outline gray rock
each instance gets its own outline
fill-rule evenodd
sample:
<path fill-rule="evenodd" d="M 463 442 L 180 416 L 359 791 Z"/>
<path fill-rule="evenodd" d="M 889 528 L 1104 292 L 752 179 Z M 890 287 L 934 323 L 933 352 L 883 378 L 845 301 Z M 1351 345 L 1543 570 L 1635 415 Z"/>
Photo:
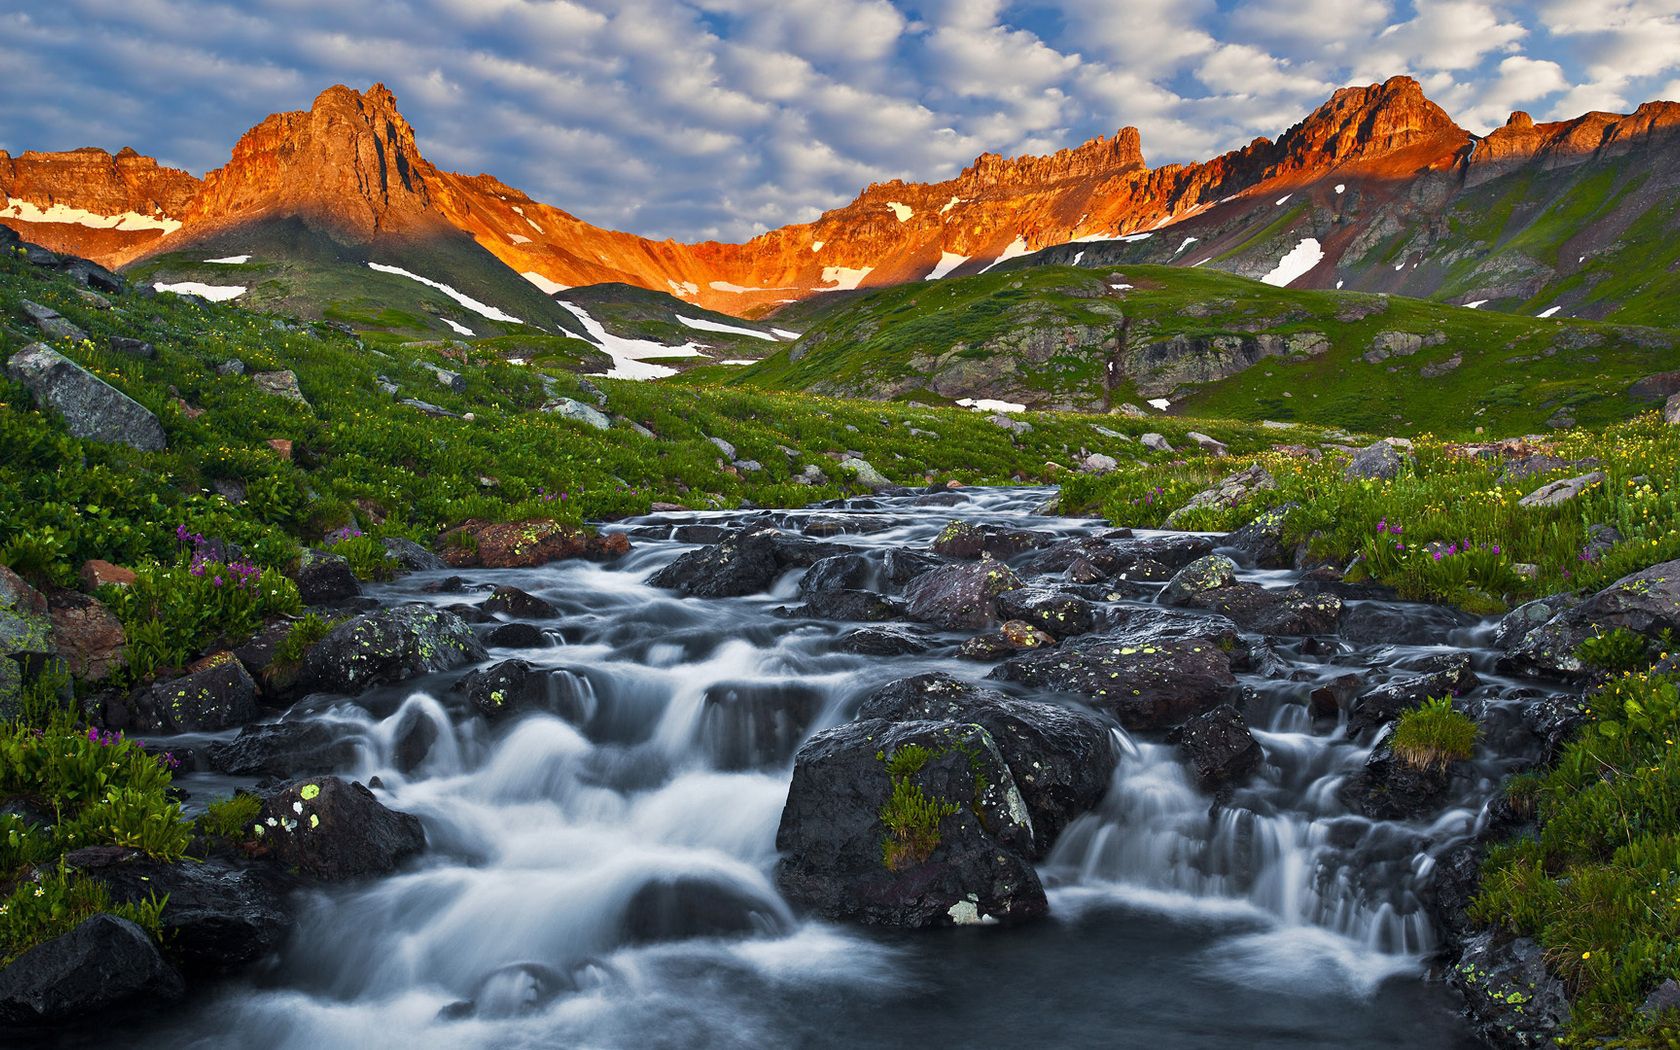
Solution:
<path fill-rule="evenodd" d="M 1020 578 L 1001 562 L 985 559 L 977 562 L 946 565 L 917 576 L 906 586 L 907 614 L 911 619 L 947 628 L 978 628 L 987 626 L 998 618 L 997 597 L 1003 593 L 1022 586 Z"/>
<path fill-rule="evenodd" d="M 1259 492 L 1273 490 L 1277 487 L 1276 479 L 1258 462 L 1241 471 L 1228 476 L 1217 485 L 1196 494 L 1183 506 L 1169 515 L 1165 522 L 1167 528 L 1177 528 L 1192 511 L 1209 508 L 1228 509 L 1236 506 L 1250 499 Z"/>
<path fill-rule="evenodd" d="M 126 356 L 144 360 L 151 360 L 157 358 L 157 351 L 151 343 L 135 338 L 123 336 L 110 336 L 106 342 L 112 352 Z"/>
<path fill-rule="evenodd" d="M 296 374 L 290 369 L 252 374 L 252 379 L 257 388 L 264 393 L 294 401 L 305 405 L 309 404 L 299 386 Z"/>
<path fill-rule="evenodd" d="M 1081 473 L 1102 474 L 1114 471 L 1118 467 L 1118 463 L 1113 457 L 1099 453 L 1091 453 L 1080 464 Z"/>
<path fill-rule="evenodd" d="M 55 310 L 27 300 L 20 300 L 20 306 L 25 314 L 43 334 L 56 339 L 63 339 L 73 343 L 78 343 L 89 338 L 87 334 L 78 327 L 64 318 Z"/>
<path fill-rule="evenodd" d="M 1664 421 L 1671 425 L 1680 425 L 1680 392 L 1667 398 L 1662 412 Z"/>
<path fill-rule="evenodd" d="M 337 627 L 306 653 L 298 680 L 300 688 L 354 694 L 377 684 L 394 682 L 484 659 L 487 653 L 466 622 L 452 612 L 417 603 L 367 613 Z"/>
<path fill-rule="evenodd" d="M 1229 456 L 1228 446 L 1210 436 L 1195 431 L 1187 432 L 1187 438 L 1196 443 L 1202 450 L 1215 457 Z"/>
<path fill-rule="evenodd" d="M 1584 475 L 1552 482 L 1523 497 L 1519 502 L 1520 507 L 1554 507 L 1577 498 L 1595 486 L 1604 483 L 1605 475 L 1598 470 Z"/>
<path fill-rule="evenodd" d="M 762 471 L 764 466 L 755 460 L 739 460 L 734 462 L 733 466 L 738 470 L 744 473 L 753 473 Z"/>
<path fill-rule="evenodd" d="M 467 387 L 467 382 L 461 374 L 427 362 L 416 362 L 418 366 L 433 374 L 439 384 L 456 393 L 464 393 Z"/>
<path fill-rule="evenodd" d="M 184 988 L 180 975 L 164 960 L 150 937 L 136 924 L 109 914 L 97 914 L 68 932 L 34 947 L 0 971 L 0 1021 L 15 1029 L 83 1021 L 114 1009 L 158 1005 L 179 998 Z"/>
<path fill-rule="evenodd" d="M 411 540 L 395 537 L 387 537 L 381 541 L 388 556 L 406 571 L 423 571 L 447 568 L 447 563 L 421 545 Z"/>
<path fill-rule="evenodd" d="M 437 417 L 462 418 L 459 414 L 422 400 L 411 398 L 399 399 L 399 404 L 411 407 L 425 414 Z"/>
<path fill-rule="evenodd" d="M 1161 603 L 1169 605 L 1184 605 L 1192 603 L 1205 592 L 1230 587 L 1236 583 L 1236 565 L 1230 558 L 1222 555 L 1210 555 L 1196 560 L 1179 571 L 1169 582 L 1161 595 Z"/>
<path fill-rule="evenodd" d="M 1527 938 L 1511 938 L 1496 931 L 1483 931 L 1466 942 L 1455 964 L 1447 970 L 1448 982 L 1463 995 L 1468 1015 L 1480 1037 L 1490 1046 L 1503 1050 L 1534 1050 L 1554 1046 L 1570 1020 L 1569 998 L 1563 985 L 1547 968 L 1542 947 Z"/>
<path fill-rule="evenodd" d="M 570 398 L 561 398 L 543 406 L 543 411 L 555 414 L 567 419 L 586 424 L 599 430 L 608 430 L 612 424 L 607 416 L 596 409 Z"/>
<path fill-rule="evenodd" d="M 1171 453 L 1175 451 L 1172 445 L 1159 433 L 1150 432 L 1141 436 L 1140 443 L 1145 447 L 1153 451 Z"/>
<path fill-rule="evenodd" d="M 1354 453 L 1344 472 L 1345 476 L 1350 479 L 1391 480 L 1398 476 L 1403 463 L 1398 452 L 1392 444 L 1380 441 Z"/>
<path fill-rule="evenodd" d="M 149 410 L 43 343 L 31 344 L 12 356 L 6 364 L 8 375 L 31 390 L 38 401 L 61 417 L 72 435 L 102 442 L 127 444 L 141 451 L 162 451 L 168 442 L 160 422 Z"/>
<path fill-rule="evenodd" d="M 850 474 L 860 483 L 873 490 L 891 487 L 893 483 L 866 460 L 858 456 L 841 460 L 839 465 L 840 469 Z"/>
<path fill-rule="evenodd" d="M 1017 435 L 1024 435 L 1032 430 L 1032 425 L 1024 420 L 1000 413 L 996 413 L 986 418 L 993 425 Z"/>
<path fill-rule="evenodd" d="M 726 460 L 733 461 L 737 456 L 737 449 L 733 444 L 721 438 L 713 437 L 708 437 L 707 440 L 714 444 L 723 455 Z"/>
<path fill-rule="evenodd" d="M 1525 634 L 1511 650 L 1510 663 L 1517 668 L 1554 674 L 1578 674 L 1586 669 L 1575 653 L 1583 641 L 1595 634 L 1621 628 L 1654 639 L 1665 630 L 1680 632 L 1680 559 L 1655 565 L 1618 580 Z"/>

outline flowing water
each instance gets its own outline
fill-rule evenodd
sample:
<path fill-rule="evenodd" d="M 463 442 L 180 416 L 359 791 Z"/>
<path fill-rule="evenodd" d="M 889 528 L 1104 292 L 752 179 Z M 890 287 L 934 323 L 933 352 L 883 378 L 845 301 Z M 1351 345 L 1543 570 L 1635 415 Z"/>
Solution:
<path fill-rule="evenodd" d="M 643 538 L 630 556 L 611 566 L 569 561 L 531 570 L 470 573 L 473 583 L 514 584 L 561 607 L 551 648 L 492 651 L 551 668 L 578 724 L 539 714 L 490 730 L 463 715 L 452 672 L 352 699 L 313 701 L 290 716 L 328 720 L 361 743 L 356 779 L 380 778 L 382 801 L 423 819 L 430 848 L 403 873 L 366 884 L 309 891 L 293 941 L 273 966 L 218 987 L 163 1023 L 104 1045 L 279 1050 L 565 1047 L 615 1048 L 997 1046 L 1208 1048 L 1472 1047 L 1446 992 L 1422 978 L 1433 937 L 1417 897 L 1439 852 L 1470 833 L 1502 766 L 1488 759 L 1455 782 L 1455 805 L 1427 824 L 1373 822 L 1347 814 L 1334 789 L 1369 750 L 1311 716 L 1305 698 L 1315 682 L 1353 671 L 1378 679 L 1441 652 L 1470 649 L 1486 683 L 1474 698 L 1495 735 L 1516 687 L 1491 675 L 1486 626 L 1466 627 L 1440 610 L 1391 602 L 1365 610 L 1367 622 L 1392 624 L 1380 642 L 1309 655 L 1282 641 L 1246 712 L 1267 757 L 1263 769 L 1219 811 L 1190 784 L 1172 747 L 1114 731 L 1123 756 L 1101 808 L 1075 821 L 1041 867 L 1054 918 L 1028 927 L 899 932 L 852 928 L 798 916 L 779 898 L 772 879 L 775 834 L 799 739 L 849 718 L 856 701 L 881 683 L 931 670 L 980 679 L 989 666 L 937 656 L 863 657 L 835 649 L 848 626 L 773 616 L 796 601 L 794 574 L 768 594 L 725 600 L 682 599 L 646 584 L 649 575 L 693 545 Z M 1032 516 L 1046 490 L 970 490 L 958 506 L 920 506 L 910 497 L 858 501 L 845 513 L 869 517 L 871 532 L 834 538 L 862 549 L 923 548 L 952 516 L 1077 534 L 1097 531 L 1097 523 Z M 405 776 L 393 767 L 398 727 L 417 717 L 434 721 L 440 737 L 423 763 Z M 747 929 L 729 937 L 691 937 L 696 886 L 708 887 Z M 419 591 L 436 573 L 407 576 L 377 596 L 391 600 L 461 601 Z M 698 514 L 625 523 L 638 527 L 738 520 L 746 515 Z M 229 785 L 187 775 L 183 786 L 207 799 Z M 439 1019 L 451 1004 L 477 997 L 474 1017 Z M 827 510 L 773 514 L 789 529 Z M 1290 573 L 1249 573 L 1248 578 L 1281 587 Z"/>

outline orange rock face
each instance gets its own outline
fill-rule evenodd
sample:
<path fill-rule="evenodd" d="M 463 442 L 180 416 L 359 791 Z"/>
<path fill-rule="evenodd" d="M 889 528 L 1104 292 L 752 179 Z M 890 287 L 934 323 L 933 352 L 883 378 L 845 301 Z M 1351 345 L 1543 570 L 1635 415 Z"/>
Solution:
<path fill-rule="evenodd" d="M 128 151 L 113 157 L 96 150 L 0 157 L 0 187 L 40 204 L 61 201 L 104 214 L 162 211 L 184 222 L 181 230 L 163 236 L 58 224 L 16 224 L 30 239 L 114 265 L 268 218 L 295 219 L 345 245 L 366 245 L 385 237 L 466 234 L 516 272 L 568 287 L 618 281 L 667 292 L 730 314 L 830 290 L 919 280 L 931 274 L 968 274 L 1006 257 L 1069 241 L 1144 234 L 1190 216 L 1335 177 L 1364 176 L 1398 187 L 1426 172 L 1457 172 L 1471 186 L 1525 164 L 1562 166 L 1631 149 L 1680 125 L 1680 105 L 1650 102 L 1628 117 L 1593 112 L 1571 121 L 1537 125 L 1523 113 L 1482 140 L 1461 129 L 1406 76 L 1379 84 L 1342 90 L 1274 141 L 1263 138 L 1206 162 L 1148 168 L 1134 127 L 1044 157 L 981 156 L 954 178 L 936 183 L 888 182 L 869 186 L 852 202 L 809 223 L 780 227 L 740 244 L 659 242 L 591 225 L 486 175 L 465 176 L 442 171 L 423 158 L 390 90 L 378 84 L 363 94 L 339 85 L 321 93 L 309 110 L 272 115 L 240 139 L 228 164 L 198 181 Z"/>

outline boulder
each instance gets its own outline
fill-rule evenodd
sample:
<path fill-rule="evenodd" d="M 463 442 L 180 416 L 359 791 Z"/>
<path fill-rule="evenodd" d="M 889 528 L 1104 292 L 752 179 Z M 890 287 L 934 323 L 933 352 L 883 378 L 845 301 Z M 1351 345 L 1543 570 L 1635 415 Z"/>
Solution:
<path fill-rule="evenodd" d="M 108 346 L 111 351 L 121 355 L 143 360 L 154 360 L 157 356 L 157 351 L 151 343 L 136 338 L 121 336 L 110 336 L 107 341 Z"/>
<path fill-rule="evenodd" d="M 314 721 L 290 721 L 246 726 L 233 740 L 213 742 L 206 750 L 206 759 L 213 770 L 230 776 L 251 777 L 272 776 L 286 778 L 302 774 L 325 773 L 345 769 L 357 759 L 357 747 L 353 740 L 334 732 L 322 723 Z"/>
<path fill-rule="evenodd" d="M 496 588 L 481 607 L 484 611 L 503 616 L 524 620 L 557 618 L 560 614 L 559 609 L 547 601 L 515 587 L 505 585 Z"/>
<path fill-rule="evenodd" d="M 1276 478 L 1260 464 L 1255 463 L 1241 471 L 1231 474 L 1215 485 L 1196 494 L 1183 506 L 1172 512 L 1165 521 L 1166 528 L 1179 527 L 1193 511 L 1205 509 L 1228 509 L 1250 500 L 1259 492 L 1275 490 Z"/>
<path fill-rule="evenodd" d="M 1171 453 L 1175 451 L 1173 447 L 1164 436 L 1158 433 L 1150 432 L 1142 435 L 1139 439 L 1140 444 L 1149 450 L 1164 453 Z"/>
<path fill-rule="evenodd" d="M 848 457 L 840 461 L 839 466 L 840 470 L 850 475 L 859 483 L 872 490 L 879 490 L 891 487 L 893 482 L 862 457 Z"/>
<path fill-rule="evenodd" d="M 123 587 L 132 585 L 138 579 L 132 570 L 101 559 L 90 559 L 84 562 L 78 574 L 79 582 L 84 590 L 91 593 L 103 586 Z"/>
<path fill-rule="evenodd" d="M 1063 829 L 1076 817 L 1096 807 L 1105 794 L 1119 758 L 1108 727 L 1100 718 L 1069 708 L 1009 697 L 994 690 L 935 672 L 900 680 L 875 690 L 859 705 L 858 718 L 895 722 L 927 721 L 976 724 L 985 728 L 1007 764 L 1030 814 L 1033 830 L 1033 859 L 1044 857 Z"/>
<path fill-rule="evenodd" d="M 566 688 L 561 676 L 550 670 L 536 668 L 525 660 L 511 659 L 468 673 L 453 688 L 465 694 L 472 709 L 492 723 L 498 722 L 534 711 L 552 712 L 573 724 L 585 721 L 594 713 L 586 706 L 584 695 Z"/>
<path fill-rule="evenodd" d="M 8 568 L 0 564 L 0 718 L 14 718 L 24 682 L 23 669 L 18 658 L 49 655 L 55 651 L 52 636 L 53 627 L 46 598 Z"/>
<path fill-rule="evenodd" d="M 790 566 L 782 559 L 776 530 L 768 528 L 746 530 L 701 549 L 687 552 L 654 575 L 649 582 L 653 586 L 675 590 L 686 595 L 711 598 L 739 596 L 767 590 Z"/>
<path fill-rule="evenodd" d="M 1617 581 L 1568 608 L 1562 610 L 1541 625 L 1530 630 L 1510 647 L 1509 663 L 1518 670 L 1549 674 L 1577 674 L 1587 670 L 1575 654 L 1581 643 L 1596 633 L 1622 628 L 1655 640 L 1665 629 L 1680 633 L 1680 559 L 1651 566 Z"/>
<path fill-rule="evenodd" d="M 149 935 L 133 922 L 108 914 L 95 914 L 68 932 L 36 946 L 0 971 L 0 1020 L 16 1035 L 38 1026 L 61 1026 L 93 1019 L 114 1011 L 164 1005 L 180 997 L 185 987 L 179 974 L 163 958 Z"/>
<path fill-rule="evenodd" d="M 1662 412 L 1663 421 L 1670 425 L 1680 425 L 1680 392 L 1669 397 L 1665 403 Z"/>
<path fill-rule="evenodd" d="M 1031 920 L 1047 914 L 1048 906 L 1041 883 L 1027 856 L 1033 845 L 1032 822 L 1008 767 L 989 733 L 979 725 L 929 721 L 893 722 L 867 718 L 820 732 L 800 748 L 777 836 L 777 884 L 788 899 L 827 918 L 907 928 Z"/>
<path fill-rule="evenodd" d="M 1210 636 L 1163 638 L 1122 632 L 1114 635 L 1092 635 L 1067 641 L 1055 648 L 1022 653 L 1002 663 L 989 677 L 1032 687 L 1082 696 L 1132 730 L 1164 730 L 1223 703 L 1238 702 L 1242 691 L 1231 669 L 1230 656 L 1222 641 Z"/>
<path fill-rule="evenodd" d="M 259 717 L 258 685 L 240 661 L 228 655 L 223 660 L 196 672 L 140 691 L 130 706 L 130 718 L 126 727 L 108 718 L 112 728 L 126 728 L 132 731 L 170 733 L 216 731 L 248 723 Z"/>
<path fill-rule="evenodd" d="M 902 618 L 907 610 L 903 602 L 871 592 L 858 589 L 828 589 L 808 596 L 806 604 L 786 611 L 785 615 L 818 619 L 857 622 L 884 622 Z"/>
<path fill-rule="evenodd" d="M 596 534 L 577 527 L 563 525 L 550 519 L 533 519 L 515 522 L 493 523 L 471 519 L 442 533 L 436 545 L 448 565 L 453 567 L 526 568 L 577 557 L 603 561 L 619 557 L 631 550 L 629 540 L 623 533 Z"/>
<path fill-rule="evenodd" d="M 257 962 L 280 949 L 294 921 L 283 891 L 256 871 L 219 862 L 187 860 L 170 863 L 156 861 L 135 850 L 96 847 L 70 853 L 68 861 L 105 887 L 114 903 L 139 903 L 154 895 L 168 900 L 162 915 L 163 934 L 172 956 L 190 973 L 226 973 Z"/>
<path fill-rule="evenodd" d="M 297 681 L 301 688 L 355 695 L 377 684 L 395 683 L 424 674 L 448 669 L 486 658 L 486 651 L 464 619 L 448 611 L 416 603 L 363 614 L 337 627 L 305 654 Z"/>
<path fill-rule="evenodd" d="M 786 932 L 792 927 L 782 903 L 750 892 L 746 888 L 697 875 L 676 874 L 654 878 L 638 888 L 626 905 L 623 933 L 630 944 L 644 944 L 700 938 L 742 937 Z"/>
<path fill-rule="evenodd" d="M 1217 458 L 1229 456 L 1229 449 L 1227 445 L 1208 435 L 1190 430 L 1185 436 L 1192 441 L 1203 451 Z"/>
<path fill-rule="evenodd" d="M 125 633 L 121 623 L 106 606 L 93 597 L 66 590 L 54 590 L 49 597 L 53 639 L 57 651 L 72 674 L 86 681 L 101 681 L 124 666 Z"/>
<path fill-rule="evenodd" d="M 1451 767 L 1433 765 L 1420 767 L 1397 756 L 1386 741 L 1373 748 L 1364 767 L 1344 780 L 1337 792 L 1337 797 L 1351 810 L 1373 820 L 1417 820 L 1433 815 L 1445 805 L 1452 778 Z"/>
<path fill-rule="evenodd" d="M 471 1018 L 503 1019 L 523 1016 L 545 1010 L 560 996 L 578 990 L 578 982 L 575 976 L 566 974 L 544 964 L 533 962 L 520 962 L 497 968 L 481 979 L 470 998 L 449 1004 L 439 1011 L 438 1019 L 446 1022 Z"/>
<path fill-rule="evenodd" d="M 1161 594 L 1161 604 L 1179 606 L 1198 604 L 1209 592 L 1234 586 L 1237 581 L 1237 567 L 1231 559 L 1222 555 L 1209 555 L 1190 563 L 1173 576 Z"/>
<path fill-rule="evenodd" d="M 1114 457 L 1099 453 L 1091 453 L 1078 463 L 1080 472 L 1090 474 L 1104 474 L 1112 472 L 1118 468 L 1118 462 Z"/>
<path fill-rule="evenodd" d="M 1351 480 L 1391 480 L 1397 477 L 1402 467 L 1401 457 L 1393 445 L 1383 440 L 1355 452 L 1344 470 L 1344 476 Z"/>
<path fill-rule="evenodd" d="M 300 388 L 296 374 L 289 369 L 268 372 L 254 373 L 251 377 L 257 389 L 263 393 L 293 401 L 307 406 L 309 403 Z"/>
<path fill-rule="evenodd" d="M 1536 1050 L 1557 1046 L 1570 1021 L 1570 1003 L 1565 987 L 1547 968 L 1544 949 L 1528 938 L 1512 938 L 1500 931 L 1490 930 L 1476 934 L 1464 944 L 1454 965 L 1447 969 L 1447 980 L 1464 998 L 1467 1013 L 1476 1032 L 1488 1046 L 1504 1050 Z"/>
<path fill-rule="evenodd" d="M 432 374 L 439 385 L 455 393 L 464 393 L 467 388 L 467 381 L 460 373 L 423 361 L 415 361 L 418 367 Z"/>
<path fill-rule="evenodd" d="M 1519 500 L 1519 505 L 1525 507 L 1554 507 L 1573 500 L 1577 498 L 1594 487 L 1603 483 L 1606 476 L 1600 471 L 1594 471 L 1587 474 L 1555 481 L 1542 486 Z"/>
<path fill-rule="evenodd" d="M 338 881 L 388 873 L 404 860 L 422 851 L 426 841 L 419 819 L 410 814 L 393 811 L 381 804 L 366 786 L 333 777 L 289 781 L 266 796 L 254 831 L 271 860 L 314 880 Z"/>
<path fill-rule="evenodd" d="M 997 600 L 999 595 L 1022 586 L 1021 580 L 1005 564 L 989 559 L 946 565 L 916 577 L 906 586 L 907 614 L 911 619 L 949 629 L 986 627 L 998 618 Z"/>
<path fill-rule="evenodd" d="M 381 540 L 388 557 L 405 571 L 428 571 L 446 568 L 447 563 L 429 550 L 414 541 L 396 537 L 389 537 Z"/>
<path fill-rule="evenodd" d="M 1465 653 L 1454 653 L 1432 658 L 1426 669 L 1398 677 L 1381 686 L 1369 690 L 1354 698 L 1349 705 L 1348 733 L 1356 736 L 1396 720 L 1406 711 L 1419 706 L 1428 699 L 1461 696 L 1480 685 L 1481 681 L 1470 667 L 1470 655 Z"/>
<path fill-rule="evenodd" d="M 168 446 L 164 430 L 155 415 L 138 403 L 43 343 L 26 346 L 7 361 L 7 374 L 30 390 L 38 402 L 59 416 L 72 436 L 96 441 L 127 444 L 140 451 L 160 451 Z"/>
<path fill-rule="evenodd" d="M 482 636 L 486 646 L 509 648 L 532 648 L 547 647 L 550 643 L 549 635 L 534 624 L 522 622 L 514 622 L 496 625 Z"/>
<path fill-rule="evenodd" d="M 864 555 L 855 553 L 833 555 L 822 559 L 811 566 L 801 578 L 799 584 L 800 593 L 808 595 L 831 590 L 864 588 L 870 585 L 875 574 L 870 562 Z"/>
<path fill-rule="evenodd" d="M 1219 791 L 1251 775 L 1263 761 L 1263 753 L 1237 709 L 1229 704 L 1222 704 L 1185 721 L 1174 733 L 1173 738 L 1199 785 L 1206 790 Z"/>
<path fill-rule="evenodd" d="M 1086 634 L 1096 629 L 1099 615 L 1096 606 L 1082 598 L 1041 587 L 1023 587 L 1003 592 L 998 596 L 997 605 L 999 615 L 1013 621 L 1022 621 L 1057 639 Z"/>
<path fill-rule="evenodd" d="M 305 603 L 311 605 L 331 604 L 359 596 L 361 588 L 347 560 L 343 556 L 312 548 L 305 548 L 300 554 L 297 568 L 292 576 Z"/>
<path fill-rule="evenodd" d="M 424 763 L 439 738 L 439 731 L 436 722 L 417 707 L 407 707 L 392 734 L 391 762 L 394 769 L 405 775 L 411 774 Z"/>
<path fill-rule="evenodd" d="M 569 398 L 560 398 L 542 406 L 542 411 L 601 430 L 611 429 L 611 421 L 607 416 L 595 408 Z"/>
<path fill-rule="evenodd" d="M 1285 569 L 1295 567 L 1294 552 L 1285 541 L 1283 526 L 1289 512 L 1298 506 L 1292 502 L 1266 511 L 1249 524 L 1228 535 L 1223 542 L 1225 546 L 1238 552 L 1250 566 L 1265 569 Z"/>
<path fill-rule="evenodd" d="M 860 628 L 845 635 L 836 642 L 836 648 L 842 651 L 868 656 L 895 656 L 925 653 L 934 645 L 924 637 L 906 628 L 894 626 L 889 626 Z"/>
<path fill-rule="evenodd" d="M 979 524 L 955 519 L 932 541 L 931 548 L 935 554 L 958 559 L 975 559 L 986 556 L 1001 560 L 1007 560 L 1027 550 L 1048 545 L 1056 538 L 1045 533 L 988 524 Z"/>
<path fill-rule="evenodd" d="M 73 344 L 78 344 L 89 338 L 83 330 L 63 317 L 54 309 L 26 300 L 20 300 L 19 304 L 22 311 L 36 326 L 43 334 L 53 339 L 60 339 Z"/>

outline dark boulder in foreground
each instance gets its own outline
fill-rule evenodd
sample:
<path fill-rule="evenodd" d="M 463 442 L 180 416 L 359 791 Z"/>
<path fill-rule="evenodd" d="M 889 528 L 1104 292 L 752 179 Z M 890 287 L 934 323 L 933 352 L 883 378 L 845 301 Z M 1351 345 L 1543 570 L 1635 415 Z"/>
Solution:
<path fill-rule="evenodd" d="M 86 874 L 104 885 L 114 903 L 138 903 L 152 896 L 168 900 L 162 914 L 162 930 L 171 955 L 191 972 L 214 973 L 229 972 L 264 958 L 281 946 L 292 925 L 292 916 L 282 891 L 252 869 L 233 867 L 215 860 L 162 863 L 137 852 L 107 846 L 74 851 L 67 859 Z"/>
<path fill-rule="evenodd" d="M 425 836 L 418 817 L 385 808 L 366 787 L 333 776 L 288 782 L 265 797 L 256 830 L 258 839 L 274 861 L 307 877 L 332 881 L 384 874 L 424 848 Z"/>
<path fill-rule="evenodd" d="M 1625 577 L 1560 612 L 1547 621 L 1513 639 L 1508 663 L 1520 670 L 1545 674 L 1577 674 L 1586 670 L 1576 651 L 1590 637 L 1620 628 L 1653 639 L 1666 630 L 1680 633 L 1680 559 L 1655 565 Z"/>
<path fill-rule="evenodd" d="M 703 937 L 730 937 L 784 933 L 789 925 L 784 905 L 714 879 L 691 875 L 675 875 L 652 879 L 636 890 L 627 904 L 624 921 L 626 938 L 632 943 L 651 943 Z"/>
<path fill-rule="evenodd" d="M 168 444 L 162 425 L 152 412 L 46 344 L 32 343 L 13 355 L 6 363 L 7 375 L 29 389 L 37 401 L 60 417 L 73 436 L 101 442 L 126 444 L 140 451 L 152 452 L 164 450 Z"/>
<path fill-rule="evenodd" d="M 397 682 L 482 659 L 488 654 L 463 618 L 449 611 L 418 603 L 370 612 L 340 625 L 306 653 L 297 681 L 302 689 L 357 694 L 374 685 Z"/>
<path fill-rule="evenodd" d="M 1207 790 L 1218 791 L 1250 776 L 1260 765 L 1264 755 L 1241 715 L 1233 705 L 1223 704 L 1188 720 L 1174 731 L 1173 737 L 1199 785 Z"/>
<path fill-rule="evenodd" d="M 88 918 L 72 930 L 30 949 L 0 971 L 0 1022 L 12 1028 L 9 1037 L 36 1026 L 56 1026 L 92 1020 L 109 1011 L 160 1006 L 181 996 L 184 987 L 180 975 L 165 961 L 149 935 L 133 922 L 106 913 Z"/>
<path fill-rule="evenodd" d="M 1349 711 L 1348 732 L 1357 735 L 1396 720 L 1406 711 L 1419 706 L 1428 699 L 1460 696 L 1482 684 L 1470 666 L 1470 656 L 1466 653 L 1452 653 L 1432 658 L 1424 669 L 1414 673 L 1400 676 L 1383 685 L 1360 694 L 1352 700 Z"/>
<path fill-rule="evenodd" d="M 936 721 L 979 724 L 988 732 L 1008 766 L 1029 812 L 1034 830 L 1034 858 L 1044 856 L 1062 830 L 1077 816 L 1094 808 L 1104 796 L 1118 759 L 1107 724 L 1090 714 L 1039 702 L 1012 698 L 996 691 L 942 674 L 925 674 L 894 682 L 873 692 L 861 704 L 857 717 L 895 722 Z"/>
<path fill-rule="evenodd" d="M 1028 857 L 1033 847 L 1033 825 L 1010 770 L 989 733 L 978 725 L 922 721 L 898 723 L 866 718 L 819 733 L 800 748 L 777 837 L 777 883 L 788 899 L 827 918 L 909 928 L 1029 920 L 1047 913 L 1044 890 Z"/>
<path fill-rule="evenodd" d="M 949 629 L 985 627 L 998 619 L 998 596 L 1022 586 L 1020 578 L 1001 562 L 985 559 L 977 562 L 952 564 L 937 568 L 916 577 L 906 587 L 907 615 L 914 620 Z"/>
<path fill-rule="evenodd" d="M 535 711 L 551 712 L 572 723 L 582 723 L 594 712 L 586 708 L 583 697 L 573 690 L 566 689 L 562 676 L 551 670 L 537 668 L 522 659 L 511 659 L 468 673 L 454 687 L 465 693 L 473 710 L 493 723 Z"/>
<path fill-rule="evenodd" d="M 1544 949 L 1527 938 L 1512 938 L 1497 931 L 1485 931 L 1467 940 L 1455 964 L 1447 970 L 1447 981 L 1463 995 L 1468 1015 L 1478 1035 L 1490 1046 L 1503 1050 L 1538 1050 L 1543 1047 L 1554 1047 L 1570 1021 L 1570 1005 L 1564 986 L 1547 968 Z"/>
<path fill-rule="evenodd" d="M 292 575 L 302 599 L 308 605 L 331 604 L 359 596 L 362 591 L 347 559 L 341 555 L 306 547 L 300 554 L 296 571 Z"/>

